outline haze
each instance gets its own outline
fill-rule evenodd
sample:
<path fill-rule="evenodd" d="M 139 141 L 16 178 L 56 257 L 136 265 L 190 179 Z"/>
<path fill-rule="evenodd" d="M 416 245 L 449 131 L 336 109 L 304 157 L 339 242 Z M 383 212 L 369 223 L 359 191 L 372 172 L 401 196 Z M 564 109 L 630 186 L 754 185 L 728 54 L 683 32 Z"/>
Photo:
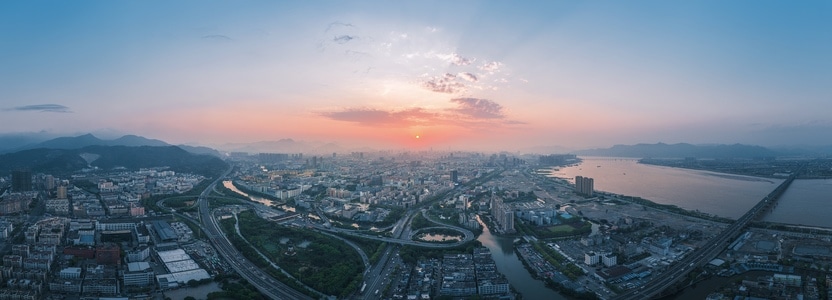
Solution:
<path fill-rule="evenodd" d="M 630 2 L 542 1 L 535 3 L 455 1 L 367 2 L 317 1 L 313 2 L 119 1 L 2 1 L 0 11 L 0 133 L 43 132 L 58 134 L 94 133 L 135 134 L 177 143 L 212 145 L 288 138 L 396 148 L 515 149 L 552 144 L 575 148 L 639 142 L 742 143 L 763 145 L 826 144 L 832 139 L 832 58 L 832 2 L 823 1 L 638 1 Z"/>

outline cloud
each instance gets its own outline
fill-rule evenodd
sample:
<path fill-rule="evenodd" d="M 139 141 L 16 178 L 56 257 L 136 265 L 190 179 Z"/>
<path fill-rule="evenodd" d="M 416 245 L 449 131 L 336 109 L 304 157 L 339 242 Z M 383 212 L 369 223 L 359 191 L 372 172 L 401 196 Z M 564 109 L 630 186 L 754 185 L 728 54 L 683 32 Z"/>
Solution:
<path fill-rule="evenodd" d="M 462 78 L 471 82 L 477 82 L 478 80 L 477 76 L 471 73 L 466 72 L 462 72 L 457 74 L 458 77 Z"/>
<path fill-rule="evenodd" d="M 461 66 L 465 66 L 471 64 L 474 60 L 475 59 L 470 59 L 463 57 L 456 53 L 451 53 L 449 54 L 436 54 L 436 57 L 449 63 L 454 65 Z"/>
<path fill-rule="evenodd" d="M 340 111 L 320 113 L 321 115 L 333 120 L 357 123 L 366 126 L 378 126 L 380 125 L 401 127 L 430 124 L 435 122 L 439 116 L 422 108 L 412 108 L 396 111 L 390 111 L 368 108 L 353 108 Z"/>
<path fill-rule="evenodd" d="M 6 109 L 6 111 L 32 111 L 44 112 L 67 113 L 72 113 L 70 108 L 62 105 L 54 104 L 38 104 L 34 105 L 30 105 L 22 106 Z"/>
<path fill-rule="evenodd" d="M 225 35 L 215 34 L 211 35 L 206 35 L 201 37 L 201 38 L 206 40 L 225 41 L 232 41 L 233 39 Z"/>
<path fill-rule="evenodd" d="M 339 27 L 355 27 L 353 24 L 349 23 L 340 22 L 336 21 L 329 24 L 326 29 L 325 32 L 327 32 L 334 28 Z"/>
<path fill-rule="evenodd" d="M 525 122 L 508 119 L 501 105 L 491 100 L 474 98 L 454 98 L 449 101 L 455 106 L 439 109 L 429 109 L 418 107 L 396 110 L 389 110 L 373 108 L 351 108 L 335 111 L 320 113 L 320 115 L 332 120 L 355 123 L 365 126 L 405 127 L 414 126 L 452 126 L 464 128 L 487 128 L 508 127 L 526 124 Z"/>
<path fill-rule="evenodd" d="M 339 36 L 335 36 L 333 39 L 333 41 L 339 44 L 344 44 L 354 39 L 356 39 L 359 37 L 347 35 L 341 35 Z"/>
<path fill-rule="evenodd" d="M 423 88 L 425 88 L 434 92 L 446 93 L 451 94 L 461 92 L 466 90 L 466 86 L 462 83 L 456 81 L 456 75 L 448 73 L 446 73 L 442 76 L 432 77 L 429 78 L 421 84 Z"/>
<path fill-rule="evenodd" d="M 480 66 L 479 69 L 486 72 L 493 73 L 499 71 L 500 69 L 503 65 L 501 62 L 493 61 L 492 62 L 488 62 Z"/>
<path fill-rule="evenodd" d="M 502 123 L 509 125 L 519 125 L 528 124 L 528 123 L 520 121 L 514 120 L 507 120 Z"/>
<path fill-rule="evenodd" d="M 502 119 L 506 117 L 503 111 L 503 107 L 499 104 L 491 100 L 475 98 L 456 98 L 449 100 L 453 103 L 457 104 L 458 107 L 451 110 L 465 116 L 477 119 Z"/>

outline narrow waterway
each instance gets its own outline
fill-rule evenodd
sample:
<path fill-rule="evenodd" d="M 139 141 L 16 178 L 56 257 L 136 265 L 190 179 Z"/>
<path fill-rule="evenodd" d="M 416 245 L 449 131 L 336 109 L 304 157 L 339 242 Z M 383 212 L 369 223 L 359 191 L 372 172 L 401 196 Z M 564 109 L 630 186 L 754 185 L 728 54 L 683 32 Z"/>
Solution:
<path fill-rule="evenodd" d="M 250 195 L 238 189 L 233 185 L 232 181 L 223 181 L 223 186 L 239 194 L 247 197 L 251 200 L 269 206 L 270 206 L 274 203 L 271 200 L 256 196 Z"/>
<path fill-rule="evenodd" d="M 509 282 L 523 297 L 523 299 L 568 299 L 555 291 L 546 287 L 543 281 L 535 279 L 532 276 L 525 268 L 515 252 L 513 242 L 515 238 L 507 237 L 501 237 L 492 235 L 488 227 L 478 217 L 478 221 L 483 227 L 483 233 L 479 236 L 477 240 L 490 250 L 492 256 L 499 271 L 506 276 Z"/>

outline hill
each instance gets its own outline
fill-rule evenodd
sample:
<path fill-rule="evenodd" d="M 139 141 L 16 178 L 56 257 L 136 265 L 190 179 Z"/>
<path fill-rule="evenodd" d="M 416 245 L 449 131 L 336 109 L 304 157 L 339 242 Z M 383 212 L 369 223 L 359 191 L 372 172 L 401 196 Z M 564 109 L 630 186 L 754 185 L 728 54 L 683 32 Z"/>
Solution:
<path fill-rule="evenodd" d="M 110 140 L 101 139 L 91 134 L 69 137 L 61 137 L 38 141 L 36 136 L 18 135 L 11 135 L 0 138 L 0 142 L 7 142 L 6 147 L 0 147 L 0 153 L 7 153 L 40 148 L 53 149 L 79 149 L 91 146 L 127 146 L 131 147 L 148 146 L 162 147 L 172 145 L 163 141 L 155 139 L 151 139 L 135 135 L 125 135 L 116 139 Z M 222 155 L 214 149 L 206 147 L 199 146 L 177 145 L 181 148 L 194 154 L 208 154 L 219 157 Z"/>
<path fill-rule="evenodd" d="M 140 146 L 170 146 L 169 144 L 159 140 L 149 139 L 134 135 L 126 135 L 113 140 L 103 140 L 91 134 L 80 135 L 82 136 L 68 137 L 61 137 L 26 146 L 19 150 L 35 149 L 39 148 L 58 149 L 79 149 L 90 146 L 129 146 L 133 147 Z"/>
<path fill-rule="evenodd" d="M 0 155 L 0 174 L 7 174 L 14 169 L 27 169 L 38 172 L 61 174 L 67 174 L 87 168 L 95 167 L 106 170 L 122 167 L 133 170 L 135 169 L 167 166 L 176 171 L 212 176 L 227 168 L 227 164 L 217 157 L 208 155 L 195 155 L 175 146 L 166 146 L 162 147 L 146 146 L 133 147 L 123 146 L 89 146 L 78 149 L 52 149 L 38 148 Z"/>
<path fill-rule="evenodd" d="M 687 157 L 702 158 L 751 158 L 774 157 L 778 155 L 778 153 L 765 147 L 739 144 L 727 145 L 694 145 L 685 143 L 671 144 L 659 143 L 655 144 L 617 145 L 609 148 L 583 150 L 575 151 L 576 155 L 645 158 L 683 158 Z"/>

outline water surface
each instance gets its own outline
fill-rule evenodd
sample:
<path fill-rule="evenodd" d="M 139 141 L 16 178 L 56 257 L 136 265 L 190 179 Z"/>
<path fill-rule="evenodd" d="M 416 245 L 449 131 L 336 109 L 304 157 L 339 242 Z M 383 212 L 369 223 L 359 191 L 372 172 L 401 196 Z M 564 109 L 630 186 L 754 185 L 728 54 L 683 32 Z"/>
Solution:
<path fill-rule="evenodd" d="M 640 197 L 661 204 L 669 204 L 690 210 L 696 210 L 725 217 L 736 218 L 742 215 L 764 197 L 778 186 L 783 180 L 720 173 L 642 164 L 638 163 L 637 159 L 620 158 L 582 157 L 583 162 L 577 165 L 553 170 L 551 176 L 567 179 L 574 183 L 574 176 L 593 177 L 595 190 L 630 196 Z"/>

